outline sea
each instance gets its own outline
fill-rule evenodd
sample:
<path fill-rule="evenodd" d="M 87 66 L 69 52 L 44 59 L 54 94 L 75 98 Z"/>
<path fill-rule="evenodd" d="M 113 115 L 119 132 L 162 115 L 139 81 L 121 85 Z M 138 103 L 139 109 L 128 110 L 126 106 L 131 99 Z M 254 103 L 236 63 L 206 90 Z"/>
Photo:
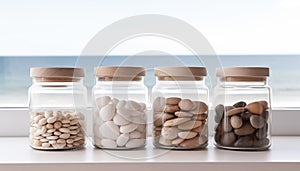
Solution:
<path fill-rule="evenodd" d="M 244 66 L 260 66 L 269 67 L 271 71 L 271 75 L 269 79 L 269 84 L 272 88 L 272 103 L 273 107 L 300 107 L 300 55 L 273 55 L 218 55 L 201 56 L 183 55 L 161 56 L 157 55 L 129 56 L 0 56 L 0 107 L 27 107 L 27 95 L 28 89 L 32 83 L 29 72 L 31 67 L 84 67 L 86 70 L 86 77 L 84 83 L 87 87 L 89 91 L 89 95 L 91 89 L 95 83 L 95 79 L 93 75 L 93 70 L 95 66 L 144 66 L 147 70 L 147 75 L 144 80 L 145 84 L 150 90 L 155 83 L 153 68 L 160 66 L 203 66 L 207 67 L 209 76 L 207 77 L 206 82 L 211 92 L 216 83 L 215 70 L 219 67 Z"/>

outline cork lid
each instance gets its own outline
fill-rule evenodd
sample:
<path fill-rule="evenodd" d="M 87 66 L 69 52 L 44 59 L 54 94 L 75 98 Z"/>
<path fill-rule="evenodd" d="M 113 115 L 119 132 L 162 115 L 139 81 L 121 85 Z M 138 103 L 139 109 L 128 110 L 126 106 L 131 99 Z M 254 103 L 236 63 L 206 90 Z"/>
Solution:
<path fill-rule="evenodd" d="M 81 77 L 83 77 L 85 76 L 85 72 L 83 68 L 30 68 L 30 76 L 35 78 L 37 81 L 44 82 L 72 82 L 79 81 Z"/>
<path fill-rule="evenodd" d="M 155 68 L 155 76 L 158 77 L 159 80 L 166 81 L 188 81 L 203 80 L 203 77 L 208 75 L 205 67 L 157 67 L 159 68 Z"/>
<path fill-rule="evenodd" d="M 217 77 L 220 77 L 221 80 L 230 82 L 235 81 L 265 81 L 268 76 L 269 78 L 270 72 L 268 67 L 228 67 L 226 68 L 218 68 L 216 74 Z"/>
<path fill-rule="evenodd" d="M 95 76 L 99 77 L 98 78 L 98 80 L 105 81 L 138 81 L 140 80 L 146 75 L 145 68 L 141 67 L 123 66 L 103 66 L 99 67 L 95 67 L 94 72 Z"/>

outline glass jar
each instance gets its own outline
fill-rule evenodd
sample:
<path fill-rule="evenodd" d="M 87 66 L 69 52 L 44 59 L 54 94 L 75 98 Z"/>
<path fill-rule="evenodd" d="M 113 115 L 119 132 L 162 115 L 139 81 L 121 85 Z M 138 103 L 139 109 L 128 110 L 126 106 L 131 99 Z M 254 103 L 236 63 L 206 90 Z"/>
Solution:
<path fill-rule="evenodd" d="M 155 68 L 156 84 L 152 90 L 152 102 L 153 124 L 153 143 L 155 147 L 169 149 L 196 149 L 205 148 L 208 143 L 208 131 L 207 127 L 208 107 L 208 89 L 205 83 L 204 77 L 207 75 L 206 69 L 202 67 L 161 67 Z"/>
<path fill-rule="evenodd" d="M 232 67 L 230 68 L 221 68 L 217 69 L 218 84 L 215 89 L 214 103 L 215 109 L 215 145 L 220 148 L 238 150 L 267 150 L 271 145 L 271 137 L 270 133 L 271 127 L 271 108 L 270 99 L 271 89 L 267 83 L 267 78 L 269 75 L 269 68 L 259 67 Z"/>
<path fill-rule="evenodd" d="M 94 109 L 93 122 L 93 143 L 95 147 L 106 149 L 132 149 L 144 147 L 146 144 L 146 130 L 147 118 L 146 118 L 148 95 L 148 91 L 143 82 L 143 78 L 145 75 L 145 68 L 139 67 L 124 67 L 104 66 L 95 68 L 96 84 L 93 89 L 93 103 Z"/>
<path fill-rule="evenodd" d="M 83 84 L 84 70 L 80 68 L 31 68 L 30 74 L 33 79 L 33 83 L 29 90 L 29 100 L 30 122 L 30 132 L 29 136 L 30 142 L 30 146 L 35 149 L 44 150 L 61 150 L 82 148 L 85 144 L 85 115 L 87 108 L 87 89 Z"/>

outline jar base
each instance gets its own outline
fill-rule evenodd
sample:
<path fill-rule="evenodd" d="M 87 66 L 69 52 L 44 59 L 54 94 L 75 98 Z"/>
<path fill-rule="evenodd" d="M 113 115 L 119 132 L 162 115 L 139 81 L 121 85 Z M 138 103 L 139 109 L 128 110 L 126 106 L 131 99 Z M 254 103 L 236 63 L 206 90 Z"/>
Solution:
<path fill-rule="evenodd" d="M 208 143 L 204 143 L 206 144 L 203 144 L 200 146 L 193 148 L 187 148 L 175 146 L 166 146 L 155 144 L 153 144 L 155 148 L 163 149 L 168 150 L 180 150 L 178 151 L 183 150 L 181 151 L 188 150 L 186 151 L 191 150 L 203 150 L 207 149 Z"/>
<path fill-rule="evenodd" d="M 219 149 L 227 150 L 240 151 L 266 151 L 270 150 L 271 144 L 266 146 L 258 147 L 235 147 L 223 146 L 215 143 L 214 145 Z"/>
<path fill-rule="evenodd" d="M 61 151 L 76 150 L 80 150 L 85 148 L 85 145 L 79 145 L 81 146 L 72 147 L 68 147 L 59 149 L 53 148 L 44 148 L 40 147 L 42 148 L 30 146 L 32 149 L 42 151 Z"/>
<path fill-rule="evenodd" d="M 145 145 L 138 147 L 131 148 L 123 147 L 110 148 L 104 147 L 99 146 L 95 144 L 93 144 L 94 147 L 98 149 L 107 150 L 118 150 L 122 151 L 131 150 L 135 150 L 144 149 L 146 145 Z"/>

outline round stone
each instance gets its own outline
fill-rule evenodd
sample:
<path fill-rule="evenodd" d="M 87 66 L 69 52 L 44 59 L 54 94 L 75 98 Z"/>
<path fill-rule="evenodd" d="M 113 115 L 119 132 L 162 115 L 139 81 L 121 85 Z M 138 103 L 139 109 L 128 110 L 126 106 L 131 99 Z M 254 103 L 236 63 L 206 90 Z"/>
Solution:
<path fill-rule="evenodd" d="M 245 108 L 250 112 L 254 114 L 262 114 L 263 110 L 264 110 L 262 105 L 260 105 L 262 104 L 258 102 L 255 102 L 248 104 Z"/>
<path fill-rule="evenodd" d="M 239 101 L 241 102 L 238 102 L 233 105 L 235 108 L 244 107 L 247 105 L 244 101 Z"/>
<path fill-rule="evenodd" d="M 101 142 L 102 147 L 105 148 L 112 148 L 112 149 L 117 147 L 117 143 L 113 140 L 109 139 L 102 139 Z"/>
<path fill-rule="evenodd" d="M 182 111 L 183 110 L 188 111 L 193 109 L 194 107 L 194 106 L 193 102 L 189 99 L 184 99 L 180 101 L 178 105 Z"/>
<path fill-rule="evenodd" d="M 207 119 L 208 115 L 206 114 L 201 114 L 197 115 L 194 115 L 192 119 L 194 120 L 205 121 Z"/>
<path fill-rule="evenodd" d="M 265 119 L 263 117 L 256 115 L 252 115 L 250 118 L 250 122 L 253 127 L 256 128 L 260 128 L 264 127 L 265 123 Z"/>
<path fill-rule="evenodd" d="M 96 99 L 96 104 L 98 108 L 99 109 L 108 104 L 110 104 L 108 103 L 112 100 L 111 99 L 109 96 L 103 96 Z"/>
<path fill-rule="evenodd" d="M 221 144 L 225 146 L 230 146 L 234 144 L 232 143 L 234 143 L 236 139 L 236 135 L 232 132 L 228 133 L 223 134 L 222 138 L 221 136 Z"/>
<path fill-rule="evenodd" d="M 254 139 L 254 141 L 253 145 L 257 147 L 265 147 L 269 145 L 270 144 L 270 140 L 268 138 L 264 138 L 262 139 L 258 139 L 260 140 Z"/>
<path fill-rule="evenodd" d="M 262 105 L 262 106 L 264 110 L 266 110 L 270 107 L 268 107 L 268 102 L 263 100 L 258 102 Z"/>
<path fill-rule="evenodd" d="M 181 124 L 190 120 L 190 118 L 176 118 L 169 120 L 164 123 L 164 126 L 176 126 Z"/>
<path fill-rule="evenodd" d="M 190 139 L 195 137 L 195 135 L 196 137 L 198 133 L 190 131 L 185 131 L 183 132 L 179 132 L 178 135 L 180 138 L 185 139 Z"/>
<path fill-rule="evenodd" d="M 231 127 L 232 126 L 234 128 L 240 128 L 242 126 L 243 122 L 241 117 L 239 116 L 235 116 L 237 115 L 233 116 L 230 118 Z"/>
<path fill-rule="evenodd" d="M 122 134 L 117 138 L 117 142 L 116 140 L 117 145 L 121 147 L 121 146 L 125 146 L 126 142 L 127 143 L 129 139 L 129 135 L 127 132 L 126 134 Z"/>
<path fill-rule="evenodd" d="M 129 100 L 126 105 L 127 108 L 130 109 L 134 110 L 141 111 L 142 107 L 139 103 L 135 102 L 136 101 Z"/>
<path fill-rule="evenodd" d="M 137 124 L 131 123 L 132 124 L 125 125 L 120 127 L 120 132 L 123 133 L 129 133 L 135 130 L 138 126 Z"/>
<path fill-rule="evenodd" d="M 215 115 L 215 121 L 216 123 L 220 123 L 221 119 L 222 120 L 224 113 L 224 106 L 221 104 L 220 104 L 216 106 L 215 109 L 216 114 Z"/>
<path fill-rule="evenodd" d="M 242 106 L 241 108 L 235 108 L 227 111 L 226 114 L 227 116 L 231 116 L 235 115 L 240 114 L 245 110 Z"/>
<path fill-rule="evenodd" d="M 58 138 L 67 139 L 70 137 L 70 134 L 62 134 L 58 136 L 60 137 Z"/>
<path fill-rule="evenodd" d="M 161 120 L 162 119 L 164 121 L 171 119 L 175 117 L 173 114 L 165 113 L 163 113 L 162 116 Z"/>
<path fill-rule="evenodd" d="M 119 137 L 120 133 L 119 131 L 119 127 L 112 122 L 114 121 L 108 121 L 104 123 L 100 126 L 100 133 L 103 137 L 108 138 L 114 140 L 115 140 Z"/>
<path fill-rule="evenodd" d="M 171 105 L 177 105 L 181 100 L 181 98 L 175 97 L 171 97 L 166 99 L 166 104 Z"/>
<path fill-rule="evenodd" d="M 207 143 L 207 137 L 203 136 L 198 136 L 200 137 L 196 136 L 198 137 L 191 138 L 193 139 L 185 140 L 181 143 L 180 142 L 180 146 L 188 149 L 195 148 L 199 147 L 204 144 Z"/>
<path fill-rule="evenodd" d="M 162 114 L 155 114 L 153 120 L 153 125 L 157 127 L 160 126 L 162 126 L 163 122 L 162 118 Z"/>
<path fill-rule="evenodd" d="M 113 103 L 109 103 L 111 104 L 108 104 L 102 107 L 100 111 L 100 116 L 103 121 L 108 121 L 112 120 L 115 114 L 115 105 Z"/>
<path fill-rule="evenodd" d="M 51 124 L 55 122 L 57 119 L 57 117 L 50 117 L 47 119 L 47 123 Z"/>
<path fill-rule="evenodd" d="M 172 145 L 171 140 L 167 139 L 162 136 L 159 138 L 159 144 L 166 146 L 171 146 Z"/>
<path fill-rule="evenodd" d="M 265 138 L 269 135 L 268 134 L 269 129 L 268 131 L 269 127 L 268 124 L 265 124 L 265 126 L 263 128 L 257 129 L 255 136 L 256 134 L 256 138 L 261 139 Z"/>
<path fill-rule="evenodd" d="M 142 124 L 138 125 L 138 126 L 136 130 L 143 133 L 144 132 L 146 132 L 146 128 L 147 130 L 146 125 L 147 124 Z"/>
<path fill-rule="evenodd" d="M 134 132 L 131 132 L 129 136 L 131 140 L 132 139 L 140 139 L 144 136 L 143 135 L 141 132 L 137 131 L 132 131 Z"/>
<path fill-rule="evenodd" d="M 126 148 L 136 148 L 140 147 L 145 146 L 146 142 L 146 140 L 144 139 L 130 139 L 126 144 Z"/>
<path fill-rule="evenodd" d="M 179 105 L 166 105 L 165 110 L 163 110 L 167 113 L 174 113 L 180 110 L 178 106 Z"/>
<path fill-rule="evenodd" d="M 192 120 L 188 121 L 179 125 L 178 124 L 178 129 L 183 130 L 190 130 L 201 126 L 202 125 L 202 121 L 201 121 Z"/>
<path fill-rule="evenodd" d="M 200 134 L 206 135 L 207 134 L 206 130 L 207 132 L 207 125 L 203 124 L 202 125 L 196 128 L 192 129 L 193 132 L 196 132 Z"/>
<path fill-rule="evenodd" d="M 194 114 L 202 114 L 207 112 L 208 108 L 208 106 L 203 102 L 199 101 L 195 101 L 193 102 L 194 104 L 194 109 L 191 111 L 190 112 Z"/>
<path fill-rule="evenodd" d="M 248 122 L 244 124 L 242 124 L 244 125 L 240 128 L 234 130 L 235 134 L 241 136 L 249 135 L 254 133 L 255 129 L 253 128 L 249 122 Z"/>
<path fill-rule="evenodd" d="M 180 138 L 178 138 L 176 139 L 171 142 L 173 146 L 174 145 L 178 145 L 184 141 L 184 139 Z"/>
<path fill-rule="evenodd" d="M 268 124 L 266 124 L 263 128 L 257 129 L 257 130 L 255 134 L 258 139 L 263 139 L 267 137 L 268 135 Z"/>
<path fill-rule="evenodd" d="M 250 136 L 245 136 L 238 138 L 238 139 L 234 144 L 235 147 L 252 147 L 253 145 L 253 138 Z"/>
<path fill-rule="evenodd" d="M 176 138 L 177 138 L 179 131 L 176 127 L 163 127 L 161 133 L 162 136 L 164 136 L 164 138 L 172 140 Z"/>
<path fill-rule="evenodd" d="M 175 115 L 178 117 L 187 117 L 188 118 L 193 116 L 193 114 L 188 112 L 181 111 L 177 111 L 176 113 L 175 111 Z"/>
<path fill-rule="evenodd" d="M 113 117 L 113 121 L 115 124 L 120 126 L 129 124 L 131 122 L 127 120 L 122 116 L 118 114 L 117 114 Z"/>

